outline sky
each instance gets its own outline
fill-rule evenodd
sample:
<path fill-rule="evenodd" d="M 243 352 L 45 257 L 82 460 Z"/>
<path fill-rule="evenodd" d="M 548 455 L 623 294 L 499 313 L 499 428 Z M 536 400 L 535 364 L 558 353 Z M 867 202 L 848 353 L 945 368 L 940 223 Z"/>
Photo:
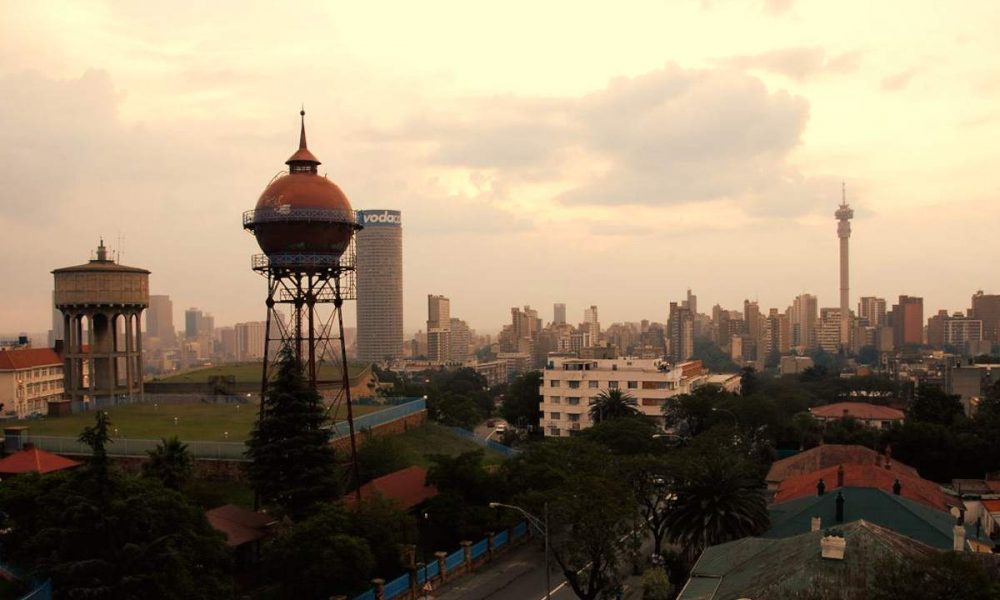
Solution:
<path fill-rule="evenodd" d="M 257 245 L 240 220 L 297 145 L 299 107 L 305 105 L 310 148 L 357 208 L 403 211 L 405 329 L 423 328 L 428 293 L 448 296 L 453 314 L 486 333 L 509 321 L 511 306 L 532 305 L 549 321 L 554 302 L 565 302 L 570 320 L 581 321 L 585 306 L 598 305 L 601 322 L 666 320 L 668 305 L 693 288 L 703 313 L 716 303 L 738 309 L 745 298 L 784 310 L 800 292 L 817 294 L 820 306 L 838 305 L 838 243 L 834 216 L 843 183 L 855 214 L 851 244 L 851 305 L 861 296 L 924 296 L 926 314 L 967 309 L 974 291 L 1000 292 L 991 257 L 1000 249 L 1000 186 L 996 173 L 1000 157 L 1000 2 L 724 0 L 595 3 L 563 2 L 268 2 L 236 1 L 151 3 L 4 0 L 0 7 L 0 220 L 8 256 L 0 264 L 0 332 L 43 331 L 50 326 L 52 269 L 86 262 L 102 235 L 125 264 L 149 268 L 151 293 L 171 295 L 177 325 L 191 305 L 214 314 L 217 325 L 264 318 L 265 282 L 248 267 Z"/>

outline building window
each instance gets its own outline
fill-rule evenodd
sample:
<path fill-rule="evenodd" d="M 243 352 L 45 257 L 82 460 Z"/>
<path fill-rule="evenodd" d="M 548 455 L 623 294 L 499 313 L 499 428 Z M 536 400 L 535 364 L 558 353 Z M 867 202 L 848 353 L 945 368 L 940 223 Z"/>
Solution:
<path fill-rule="evenodd" d="M 638 387 L 638 382 L 636 381 L 628 381 L 627 384 L 627 388 L 630 389 L 637 389 Z"/>
<path fill-rule="evenodd" d="M 562 413 L 556 412 L 550 412 L 549 417 L 550 420 L 560 420 L 561 414 Z"/>
<path fill-rule="evenodd" d="M 580 398 L 578 397 L 568 397 L 567 400 L 567 404 L 572 405 L 579 405 L 580 403 Z"/>
<path fill-rule="evenodd" d="M 550 387 L 560 387 L 560 381 L 558 380 L 550 380 Z"/>
<path fill-rule="evenodd" d="M 567 417 L 570 422 L 578 422 L 580 418 L 580 414 L 568 414 Z"/>
<path fill-rule="evenodd" d="M 589 381 L 588 383 L 588 387 L 594 389 L 598 388 L 599 386 L 599 382 L 595 380 L 596 381 Z"/>
<path fill-rule="evenodd" d="M 549 398 L 549 402 L 553 404 L 558 404 L 562 401 L 560 396 L 550 396 Z"/>
<path fill-rule="evenodd" d="M 665 400 L 650 398 L 643 398 L 640 403 L 644 406 L 656 406 L 664 404 Z"/>
<path fill-rule="evenodd" d="M 560 436 L 560 429 L 556 427 L 550 427 L 549 430 L 549 435 L 557 437 Z"/>
<path fill-rule="evenodd" d="M 576 389 L 580 387 L 580 381 L 576 380 L 571 380 L 568 382 L 569 388 L 574 389 Z"/>
<path fill-rule="evenodd" d="M 608 385 L 608 389 L 618 389 L 619 387 L 619 382 L 615 381 L 609 381 Z"/>
<path fill-rule="evenodd" d="M 593 396 L 592 396 L 588 398 L 588 405 L 592 405 L 596 404 L 597 400 L 597 397 Z"/>

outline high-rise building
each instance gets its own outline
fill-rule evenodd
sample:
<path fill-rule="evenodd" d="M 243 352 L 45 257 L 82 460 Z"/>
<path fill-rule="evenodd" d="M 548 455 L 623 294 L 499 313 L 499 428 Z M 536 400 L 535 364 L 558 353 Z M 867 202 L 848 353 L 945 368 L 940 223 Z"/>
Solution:
<path fill-rule="evenodd" d="M 401 212 L 393 210 L 366 210 L 358 212 L 358 219 L 363 227 L 355 236 L 357 249 L 357 351 L 359 359 L 367 361 L 379 361 L 396 359 L 402 357 L 403 339 L 403 289 Z"/>
<path fill-rule="evenodd" d="M 52 329 L 49 330 L 48 335 L 48 347 L 52 348 L 56 347 L 56 342 L 65 340 L 64 321 L 61 311 L 55 307 L 55 293 L 53 291 Z"/>
<path fill-rule="evenodd" d="M 553 325 L 566 325 L 566 307 L 564 303 L 555 303 L 553 309 Z"/>
<path fill-rule="evenodd" d="M 867 325 L 871 327 L 880 327 L 886 325 L 886 301 L 884 298 L 870 297 L 861 297 L 858 307 L 858 318 L 867 321 Z"/>
<path fill-rule="evenodd" d="M 981 320 L 977 319 L 962 318 L 961 316 L 957 316 L 944 322 L 943 344 L 955 347 L 962 351 L 966 351 L 970 344 L 977 344 L 983 340 L 983 324 Z"/>
<path fill-rule="evenodd" d="M 816 325 L 818 317 L 818 304 L 816 296 L 809 294 L 801 294 L 795 298 L 789 316 L 792 338 L 792 346 L 797 348 L 806 349 L 814 348 L 817 344 L 816 333 Z"/>
<path fill-rule="evenodd" d="M 451 324 L 450 313 L 450 300 L 442 295 L 428 295 L 427 342 L 428 347 L 427 356 L 429 361 L 436 362 L 446 362 L 450 360 L 450 328 Z"/>
<path fill-rule="evenodd" d="M 923 343 L 923 327 L 924 323 L 922 298 L 900 295 L 898 304 L 893 305 L 890 319 L 893 332 L 893 341 L 896 349 L 901 349 L 906 346 L 919 345 Z"/>
<path fill-rule="evenodd" d="M 691 289 L 688 289 L 686 293 L 686 299 L 682 301 L 681 306 L 691 311 L 692 316 L 697 317 L 698 314 L 697 309 L 697 296 L 692 293 Z"/>
<path fill-rule="evenodd" d="M 829 307 L 820 309 L 820 317 L 817 325 L 816 332 L 817 345 L 826 352 L 831 353 L 837 353 L 840 349 L 845 347 L 840 336 L 841 332 L 841 309 Z"/>
<path fill-rule="evenodd" d="M 689 359 L 693 356 L 694 352 L 693 316 L 689 308 L 685 308 L 672 301 L 669 306 L 668 328 L 669 359 L 674 363 L 680 363 Z"/>
<path fill-rule="evenodd" d="M 583 316 L 584 325 L 588 330 L 594 344 L 598 343 L 600 335 L 600 325 L 598 315 L 598 307 L 592 304 L 590 307 L 584 310 L 584 318 Z"/>
<path fill-rule="evenodd" d="M 849 281 L 849 240 L 851 232 L 850 220 L 854 215 L 853 211 L 846 202 L 846 184 L 842 188 L 842 202 L 835 215 L 838 221 L 838 235 L 840 242 L 840 309 L 839 313 L 840 323 L 839 331 L 840 347 L 846 349 L 850 347 Z"/>
<path fill-rule="evenodd" d="M 146 314 L 146 334 L 151 338 L 156 338 L 166 343 L 172 343 L 175 338 L 175 331 L 173 319 L 173 305 L 169 295 L 150 295 L 150 304 Z"/>
<path fill-rule="evenodd" d="M 471 331 L 467 323 L 463 320 L 451 316 L 450 321 L 449 356 L 451 361 L 460 363 L 465 362 L 469 358 L 472 339 Z"/>
<path fill-rule="evenodd" d="M 968 314 L 970 318 L 978 319 L 982 321 L 983 331 L 982 333 L 984 341 L 995 342 L 1000 342 L 1000 295 L 994 294 L 984 294 L 981 290 L 972 296 L 971 307 Z"/>
<path fill-rule="evenodd" d="M 251 322 L 236 323 L 234 327 L 236 338 L 237 360 L 251 360 L 263 358 L 264 343 L 266 322 L 262 321 Z M 276 355 L 277 348 L 269 349 L 269 355 Z"/>

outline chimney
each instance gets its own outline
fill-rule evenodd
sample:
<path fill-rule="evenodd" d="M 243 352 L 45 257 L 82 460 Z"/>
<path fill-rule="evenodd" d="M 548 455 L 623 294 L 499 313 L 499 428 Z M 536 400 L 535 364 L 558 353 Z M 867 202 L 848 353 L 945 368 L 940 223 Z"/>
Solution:
<path fill-rule="evenodd" d="M 840 464 L 838 468 L 837 475 L 837 487 L 844 487 L 844 469 L 843 464 Z"/>
<path fill-rule="evenodd" d="M 955 525 L 953 529 L 953 550 L 956 552 L 963 552 L 965 548 L 965 538 L 966 532 L 964 526 L 960 525 Z"/>
<path fill-rule="evenodd" d="M 844 523 L 844 503 L 845 501 L 843 496 L 842 491 L 838 491 L 838 493 L 835 501 L 836 503 L 836 511 L 835 520 L 839 523 Z"/>
<path fill-rule="evenodd" d="M 817 484 L 817 494 L 818 496 L 822 496 L 825 494 L 826 486 L 824 481 L 823 478 L 820 478 Z"/>
<path fill-rule="evenodd" d="M 821 518 L 817 516 L 811 517 L 811 527 L 810 531 L 813 532 L 819 531 L 821 528 Z"/>
<path fill-rule="evenodd" d="M 893 494 L 898 496 L 902 494 L 901 493 L 902 486 L 898 478 L 897 478 L 892 486 Z"/>
<path fill-rule="evenodd" d="M 846 541 L 841 532 L 837 530 L 829 530 L 821 539 L 821 557 L 834 560 L 843 560 L 846 546 Z"/>

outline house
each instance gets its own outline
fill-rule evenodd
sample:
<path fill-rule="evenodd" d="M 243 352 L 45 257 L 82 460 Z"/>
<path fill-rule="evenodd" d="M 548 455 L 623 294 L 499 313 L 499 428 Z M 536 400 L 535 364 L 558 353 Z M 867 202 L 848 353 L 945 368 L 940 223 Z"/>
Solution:
<path fill-rule="evenodd" d="M 43 415 L 48 413 L 48 402 L 62 399 L 64 388 L 63 367 L 64 363 L 63 358 L 52 348 L 27 348 L 0 350 L 0 403 L 3 407 L 3 413 L 22 419 L 32 415 Z"/>
<path fill-rule="evenodd" d="M 407 511 L 429 499 L 439 495 L 436 486 L 426 484 L 427 471 L 423 467 L 412 466 L 372 480 L 361 486 L 360 493 L 362 501 L 377 495 L 381 496 L 392 501 L 398 505 L 400 509 Z M 355 492 L 350 492 L 343 497 L 344 503 L 349 506 L 356 504 L 357 498 Z"/>
<path fill-rule="evenodd" d="M 902 423 L 905 419 L 905 414 L 900 410 L 886 406 L 860 402 L 841 402 L 812 408 L 808 411 L 816 419 L 821 422 L 825 422 L 847 418 L 851 418 L 867 426 L 879 429 L 887 428 L 896 423 Z"/>
<path fill-rule="evenodd" d="M 226 545 L 234 549 L 238 563 L 245 565 L 255 561 L 259 551 L 259 542 L 270 535 L 276 521 L 273 517 L 265 513 L 257 512 L 236 505 L 228 504 L 206 511 L 206 517 L 212 527 L 226 536 Z"/>
<path fill-rule="evenodd" d="M 725 599 L 786 597 L 800 592 L 835 591 L 838 597 L 862 597 L 878 580 L 877 564 L 879 558 L 888 557 L 909 560 L 929 555 L 935 551 L 932 547 L 865 520 L 857 520 L 841 527 L 840 553 L 830 549 L 830 540 L 822 530 L 806 531 L 793 536 L 775 539 L 749 537 L 707 548 L 693 567 L 690 577 L 678 596 L 678 600 L 721 600 Z"/>
<path fill-rule="evenodd" d="M 21 450 L 0 460 L 0 476 L 4 477 L 19 474 L 33 472 L 42 474 L 75 468 L 82 463 L 34 447 L 32 443 L 25 443 Z"/>
<path fill-rule="evenodd" d="M 773 491 L 783 481 L 791 477 L 845 464 L 870 465 L 882 466 L 907 475 L 918 477 L 916 469 L 900 462 L 892 460 L 888 454 L 884 455 L 866 447 L 857 445 L 824 444 L 774 462 L 766 477 L 768 489 Z"/>

